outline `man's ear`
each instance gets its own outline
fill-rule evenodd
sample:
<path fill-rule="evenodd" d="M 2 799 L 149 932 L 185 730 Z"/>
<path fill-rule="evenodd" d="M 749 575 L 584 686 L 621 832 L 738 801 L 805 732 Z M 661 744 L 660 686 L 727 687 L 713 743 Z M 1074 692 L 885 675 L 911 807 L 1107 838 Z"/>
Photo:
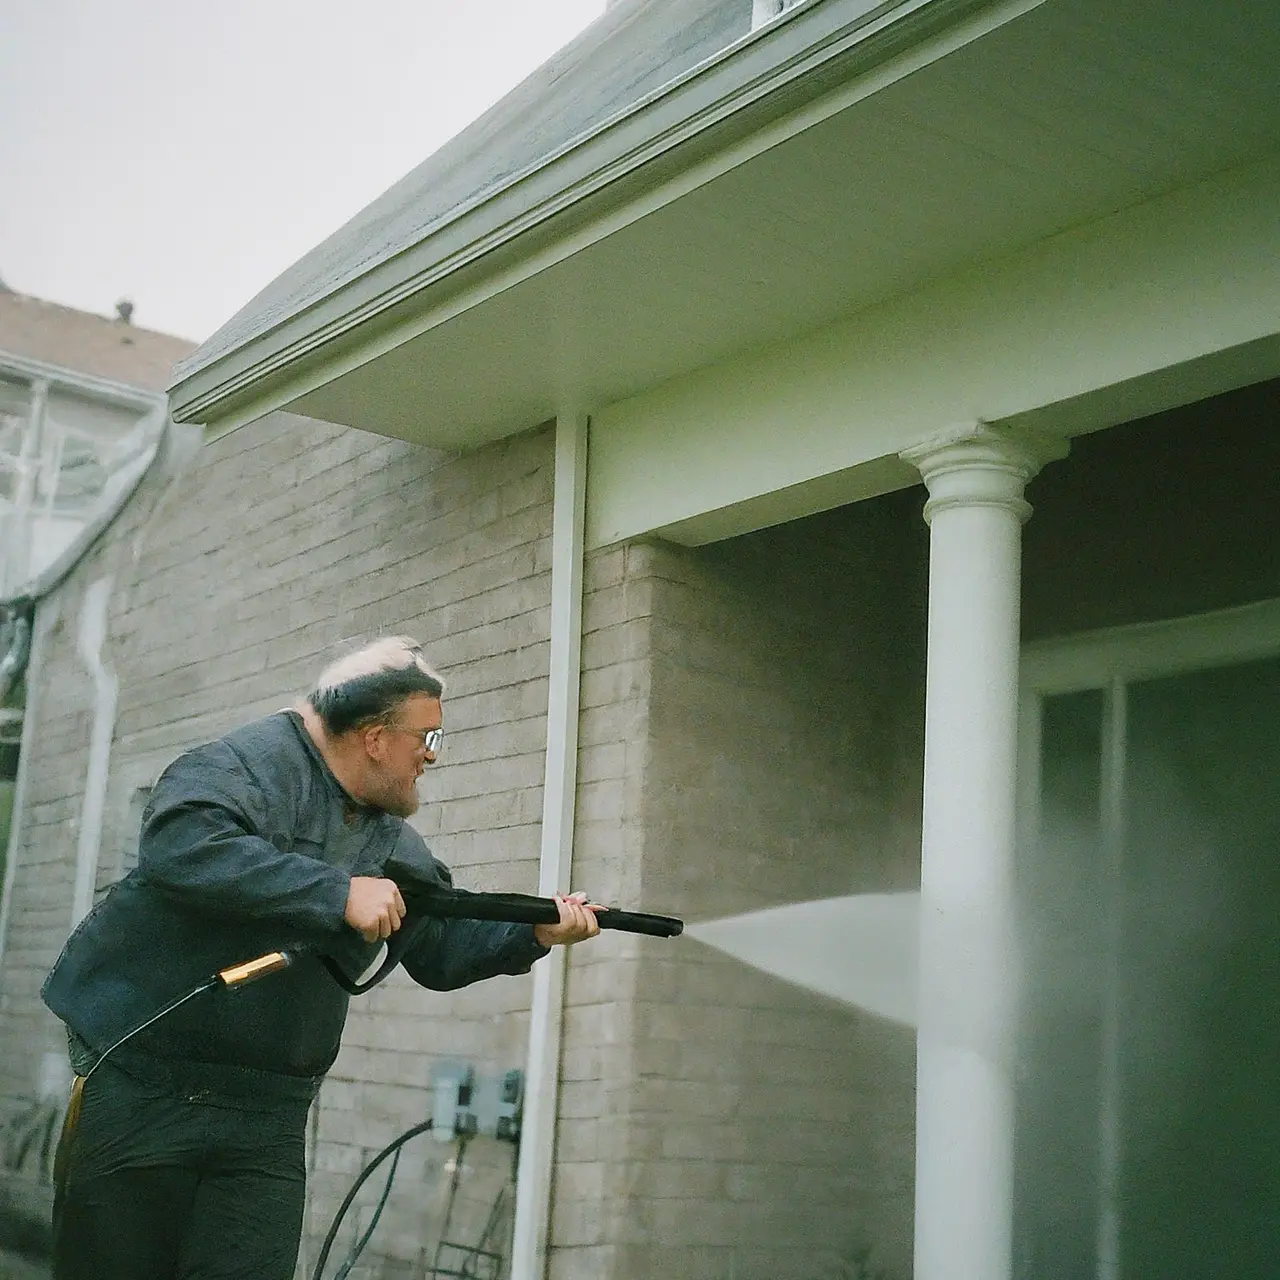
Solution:
<path fill-rule="evenodd" d="M 371 759 L 380 762 L 384 759 L 386 752 L 386 742 L 387 736 L 384 726 L 376 724 L 367 727 L 362 734 L 362 740 L 367 754 Z"/>

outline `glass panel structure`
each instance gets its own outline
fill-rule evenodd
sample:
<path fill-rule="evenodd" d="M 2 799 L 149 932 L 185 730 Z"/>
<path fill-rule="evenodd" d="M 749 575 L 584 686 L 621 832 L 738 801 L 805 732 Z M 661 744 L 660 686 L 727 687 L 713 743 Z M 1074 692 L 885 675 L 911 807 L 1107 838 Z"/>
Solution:
<path fill-rule="evenodd" d="M 27 593 L 110 514 L 153 457 L 163 424 L 163 413 L 145 405 L 125 406 L 38 381 L 24 381 L 0 375 L 0 600 Z"/>

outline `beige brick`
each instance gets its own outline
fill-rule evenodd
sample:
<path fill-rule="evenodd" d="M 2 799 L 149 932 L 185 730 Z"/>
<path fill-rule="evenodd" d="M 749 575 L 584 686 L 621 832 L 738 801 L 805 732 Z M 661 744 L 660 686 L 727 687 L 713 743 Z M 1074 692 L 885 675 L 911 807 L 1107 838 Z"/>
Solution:
<path fill-rule="evenodd" d="M 550 1233 L 557 1246 L 565 1247 L 600 1244 L 604 1239 L 604 1216 L 599 1201 L 581 1200 L 558 1200 L 553 1203 Z"/>
<path fill-rule="evenodd" d="M 582 642 L 582 666 L 584 671 L 630 660 L 648 659 L 652 643 L 652 625 L 649 619 L 639 618 L 620 622 L 584 634 Z"/>
<path fill-rule="evenodd" d="M 553 1233 L 548 1261 L 548 1280 L 600 1280 L 604 1277 L 626 1274 L 640 1276 L 645 1272 L 623 1272 L 618 1269 L 619 1252 L 615 1246 L 571 1246 Z M 654 1276 L 685 1277 L 685 1272 L 678 1271 L 657 1271 L 646 1273 Z"/>

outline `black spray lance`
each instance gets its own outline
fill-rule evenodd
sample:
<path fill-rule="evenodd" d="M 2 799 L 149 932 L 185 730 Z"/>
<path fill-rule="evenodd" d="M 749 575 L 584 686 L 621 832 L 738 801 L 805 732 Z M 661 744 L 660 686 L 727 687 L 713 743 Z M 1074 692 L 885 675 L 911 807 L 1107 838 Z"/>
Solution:
<path fill-rule="evenodd" d="M 404 952 L 413 942 L 419 926 L 432 918 L 454 918 L 528 924 L 555 924 L 559 919 L 559 909 L 553 899 L 514 893 L 474 892 L 418 880 L 396 880 L 407 909 L 401 928 L 388 940 L 386 957 L 374 975 L 363 983 L 355 984 L 331 958 L 321 957 L 333 978 L 350 993 L 358 994 L 368 990 L 382 980 L 395 968 Z M 626 911 L 614 908 L 599 908 L 595 913 L 600 928 L 663 937 L 675 937 L 683 932 L 684 922 L 674 917 Z"/>

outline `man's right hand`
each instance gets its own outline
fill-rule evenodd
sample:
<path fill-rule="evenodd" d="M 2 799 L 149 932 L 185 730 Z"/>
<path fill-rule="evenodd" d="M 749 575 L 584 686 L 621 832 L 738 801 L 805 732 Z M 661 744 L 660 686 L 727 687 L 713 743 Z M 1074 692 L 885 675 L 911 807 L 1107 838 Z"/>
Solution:
<path fill-rule="evenodd" d="M 392 880 L 379 877 L 356 876 L 351 878 L 344 916 L 345 922 L 358 931 L 368 943 L 390 937 L 400 926 L 406 911 L 405 903 L 396 884 Z"/>

